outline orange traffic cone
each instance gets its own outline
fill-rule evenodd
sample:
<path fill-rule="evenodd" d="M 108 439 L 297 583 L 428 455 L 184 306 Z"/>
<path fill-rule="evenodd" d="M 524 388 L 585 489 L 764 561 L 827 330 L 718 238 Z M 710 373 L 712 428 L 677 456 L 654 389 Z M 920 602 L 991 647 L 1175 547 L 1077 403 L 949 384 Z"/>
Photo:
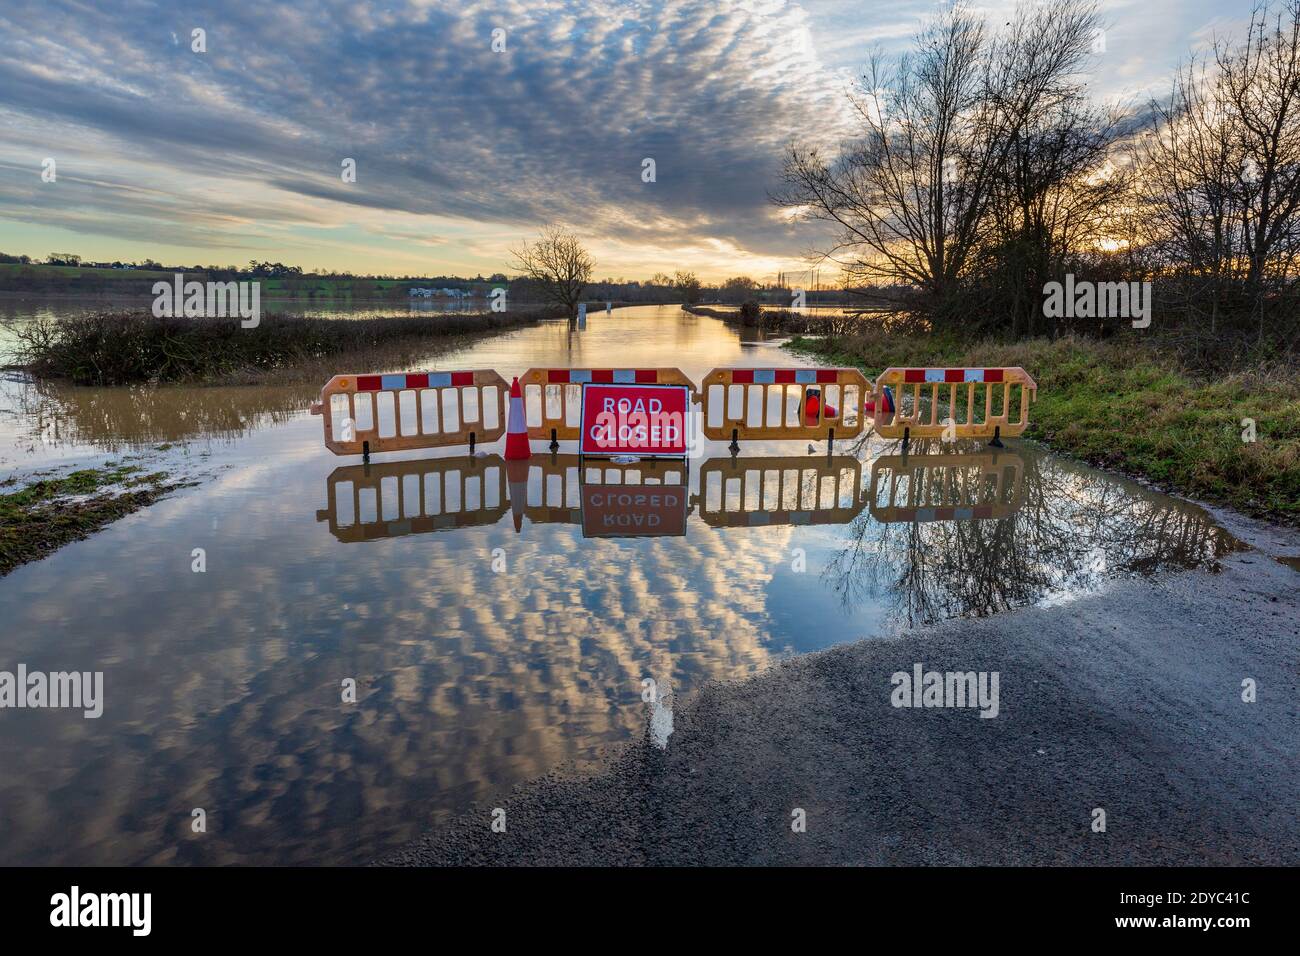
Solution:
<path fill-rule="evenodd" d="M 884 386 L 878 409 L 876 400 L 872 397 L 864 401 L 864 411 L 878 424 L 886 426 L 892 423 L 895 410 L 893 393 L 889 386 Z"/>
<path fill-rule="evenodd" d="M 804 409 L 806 426 L 817 426 L 822 405 L 820 398 L 821 394 L 819 389 L 807 389 Z M 834 419 L 838 410 L 828 402 L 825 406 L 825 418 Z"/>
<path fill-rule="evenodd" d="M 507 461 L 506 468 L 508 484 L 508 492 L 515 533 L 521 533 L 528 489 L 528 481 L 530 466 L 522 461 Z"/>
<path fill-rule="evenodd" d="M 510 394 L 506 447 L 504 456 L 506 460 L 523 460 L 531 457 L 531 450 L 527 433 L 526 421 L 521 389 L 517 376 L 513 381 Z"/>

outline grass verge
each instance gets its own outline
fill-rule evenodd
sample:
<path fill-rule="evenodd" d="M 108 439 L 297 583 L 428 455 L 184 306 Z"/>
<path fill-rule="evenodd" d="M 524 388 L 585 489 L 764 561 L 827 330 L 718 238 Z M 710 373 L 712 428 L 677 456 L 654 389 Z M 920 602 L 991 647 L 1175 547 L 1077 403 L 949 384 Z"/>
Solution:
<path fill-rule="evenodd" d="M 22 564 L 42 558 L 68 543 L 85 538 L 113 521 L 148 506 L 184 484 L 170 481 L 165 472 L 144 473 L 139 467 L 110 465 L 103 468 L 82 469 L 61 477 L 42 478 L 15 491 L 0 491 L 0 576 L 6 575 Z M 0 482 L 0 489 L 17 486 L 16 479 Z"/>
<path fill-rule="evenodd" d="M 971 367 L 1022 366 L 1040 385 L 1026 435 L 1087 462 L 1146 479 L 1158 487 L 1231 506 L 1244 513 L 1293 525 L 1300 524 L 1300 374 L 1294 366 L 1259 367 L 1217 375 L 1200 375 L 1183 368 L 1154 342 L 1146 343 L 1134 336 L 1105 341 L 1074 338 L 969 343 L 952 338 L 898 335 L 873 329 L 849 336 L 793 340 L 789 346 L 833 364 L 858 366 L 871 378 L 890 366 Z M 1255 442 L 1243 440 L 1247 419 L 1253 421 Z"/>

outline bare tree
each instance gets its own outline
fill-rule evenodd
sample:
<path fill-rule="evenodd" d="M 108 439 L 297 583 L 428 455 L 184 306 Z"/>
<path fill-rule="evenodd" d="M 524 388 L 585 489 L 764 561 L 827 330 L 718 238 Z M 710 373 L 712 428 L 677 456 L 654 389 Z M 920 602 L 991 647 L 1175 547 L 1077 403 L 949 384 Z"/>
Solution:
<path fill-rule="evenodd" d="M 986 240 L 995 191 L 1014 143 L 1044 103 L 1076 94 L 1075 75 L 1086 62 L 1100 22 L 1095 0 L 1063 0 L 1054 4 L 1021 6 L 1003 31 L 994 34 L 961 2 L 937 16 L 917 37 L 917 50 L 890 66 L 879 53 L 873 56 L 852 103 L 861 122 L 860 136 L 829 160 L 817 146 L 791 146 L 784 169 L 784 188 L 773 200 L 813 218 L 835 223 L 840 230 L 826 256 L 839 263 L 855 284 L 904 283 L 921 291 L 932 320 L 938 320 L 975 263 L 977 253 Z"/>
<path fill-rule="evenodd" d="M 1135 142 L 1133 151 L 1139 172 L 1134 207 L 1140 241 L 1151 261 L 1171 278 L 1165 285 L 1175 290 L 1182 309 L 1194 319 L 1208 318 L 1210 331 L 1216 331 L 1227 298 L 1241 279 L 1241 192 L 1236 186 L 1241 161 L 1234 144 L 1240 138 L 1236 119 L 1221 92 L 1207 75 L 1207 62 L 1195 58 L 1179 69 L 1166 100 L 1151 103 L 1154 125 Z"/>
<path fill-rule="evenodd" d="M 998 301 L 1011 320 L 1011 332 L 1032 335 L 1042 331 L 1042 290 L 1048 281 L 1060 281 L 1067 271 L 1081 271 L 1085 264 L 1092 265 L 1100 254 L 1120 248 L 1113 225 L 1124 206 L 1132 176 L 1132 164 L 1118 161 L 1114 148 L 1126 118 L 1120 110 L 1093 107 L 1082 94 L 1074 93 L 1047 98 L 1012 139 L 1002 170 L 993 185 L 988 243 L 979 270 L 989 287 L 983 301 Z M 1055 318 L 1051 332 L 1057 333 Z"/>
<path fill-rule="evenodd" d="M 696 304 L 700 298 L 702 286 L 701 282 L 693 272 L 684 270 L 677 270 L 675 274 L 674 285 L 681 295 L 686 304 Z"/>
<path fill-rule="evenodd" d="M 1216 46 L 1217 77 L 1237 118 L 1237 147 L 1243 155 L 1236 184 L 1241 193 L 1244 212 L 1242 238 L 1247 260 L 1247 284 L 1257 296 L 1268 279 L 1285 275 L 1294 264 L 1300 244 L 1300 0 L 1287 0 L 1274 16 L 1268 3 L 1256 8 L 1243 43 L 1234 48 L 1222 43 Z"/>
<path fill-rule="evenodd" d="M 1208 314 L 1211 331 L 1218 331 L 1222 309 L 1244 296 L 1258 339 L 1264 337 L 1266 304 L 1286 291 L 1300 251 L 1300 0 L 1284 0 L 1278 9 L 1266 2 L 1254 8 L 1244 39 L 1237 44 L 1220 38 L 1206 58 L 1194 59 L 1179 70 L 1167 99 L 1153 103 L 1154 128 L 1136 147 L 1140 170 L 1138 197 L 1150 226 L 1149 243 L 1176 276 L 1183 306 L 1192 314 Z"/>
<path fill-rule="evenodd" d="M 518 250 L 512 250 L 514 265 L 526 278 L 536 283 L 544 296 L 565 308 L 571 319 L 576 317 L 584 290 L 591 281 L 594 271 L 594 261 L 575 234 L 556 224 L 550 224 L 544 227 L 539 238 L 530 244 L 526 240 Z"/>
<path fill-rule="evenodd" d="M 747 276 L 735 276 L 725 280 L 719 288 L 720 298 L 725 302 L 738 304 L 754 299 L 758 285 L 753 279 Z"/>

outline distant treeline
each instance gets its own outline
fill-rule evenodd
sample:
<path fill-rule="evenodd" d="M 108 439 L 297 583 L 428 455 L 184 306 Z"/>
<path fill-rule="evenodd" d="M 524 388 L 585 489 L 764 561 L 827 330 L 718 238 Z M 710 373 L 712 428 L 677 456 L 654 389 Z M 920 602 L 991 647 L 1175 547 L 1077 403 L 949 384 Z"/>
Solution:
<path fill-rule="evenodd" d="M 423 277 L 360 276 L 334 272 L 308 272 L 282 263 L 251 261 L 246 267 L 206 265 L 164 265 L 153 260 L 137 262 L 90 262 L 70 253 L 52 253 L 43 261 L 33 261 L 31 256 L 0 253 L 0 291 L 79 295 L 150 295 L 154 282 L 171 279 L 178 272 L 196 281 L 260 281 L 263 296 L 294 298 L 358 298 L 396 301 L 411 297 L 411 289 L 432 289 L 436 298 L 452 291 L 462 298 L 486 299 L 495 288 L 506 288 L 509 303 L 533 303 L 546 301 L 542 288 L 533 280 L 496 273 L 486 277 L 435 276 Z M 871 293 L 858 289 L 805 289 L 784 274 L 774 282 L 759 282 L 747 276 L 735 276 L 717 284 L 706 284 L 689 271 L 679 270 L 673 277 L 660 272 L 646 281 L 607 278 L 593 281 L 584 288 L 584 297 L 596 303 L 637 304 L 717 303 L 740 304 L 753 300 L 776 306 L 790 306 L 798 293 L 808 305 L 854 302 Z"/>
<path fill-rule="evenodd" d="M 445 278 L 402 279 L 312 274 L 276 263 L 254 264 L 247 268 L 178 265 L 164 266 L 154 262 L 118 265 L 97 263 L 61 264 L 5 261 L 24 257 L 0 254 L 0 292 L 20 292 L 75 295 L 150 295 L 156 281 L 170 281 L 176 273 L 183 273 L 189 279 L 202 282 L 259 281 L 263 297 L 322 298 L 406 299 L 411 288 L 451 289 L 465 297 L 483 297 L 503 280 Z"/>
<path fill-rule="evenodd" d="M 432 289 L 435 298 L 486 299 L 496 287 L 507 289 L 507 302 L 534 303 L 546 300 L 534 281 L 499 274 L 471 278 L 440 276 L 420 278 L 367 277 L 303 272 L 300 268 L 274 263 L 253 263 L 246 268 L 184 265 L 165 266 L 149 260 L 143 263 L 70 263 L 75 256 L 51 256 L 60 262 L 31 262 L 29 257 L 0 253 L 0 292 L 76 295 L 150 295 L 157 281 L 170 281 L 176 273 L 183 273 L 189 280 L 222 282 L 255 280 L 260 283 L 263 297 L 314 299 L 353 298 L 396 301 L 411 299 L 411 289 Z M 682 291 L 671 284 L 606 279 L 589 284 L 584 294 L 588 299 L 621 303 L 676 303 L 682 301 Z"/>

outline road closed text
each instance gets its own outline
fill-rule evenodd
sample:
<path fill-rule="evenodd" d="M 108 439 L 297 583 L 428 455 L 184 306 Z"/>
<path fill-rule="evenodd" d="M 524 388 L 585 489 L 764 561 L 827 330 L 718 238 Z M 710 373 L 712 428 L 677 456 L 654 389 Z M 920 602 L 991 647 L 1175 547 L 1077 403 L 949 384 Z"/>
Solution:
<path fill-rule="evenodd" d="M 686 454 L 686 417 L 689 400 L 687 390 L 676 386 L 586 385 L 583 394 L 582 435 L 581 446 L 584 454 L 609 455 L 621 454 L 681 456 Z"/>

